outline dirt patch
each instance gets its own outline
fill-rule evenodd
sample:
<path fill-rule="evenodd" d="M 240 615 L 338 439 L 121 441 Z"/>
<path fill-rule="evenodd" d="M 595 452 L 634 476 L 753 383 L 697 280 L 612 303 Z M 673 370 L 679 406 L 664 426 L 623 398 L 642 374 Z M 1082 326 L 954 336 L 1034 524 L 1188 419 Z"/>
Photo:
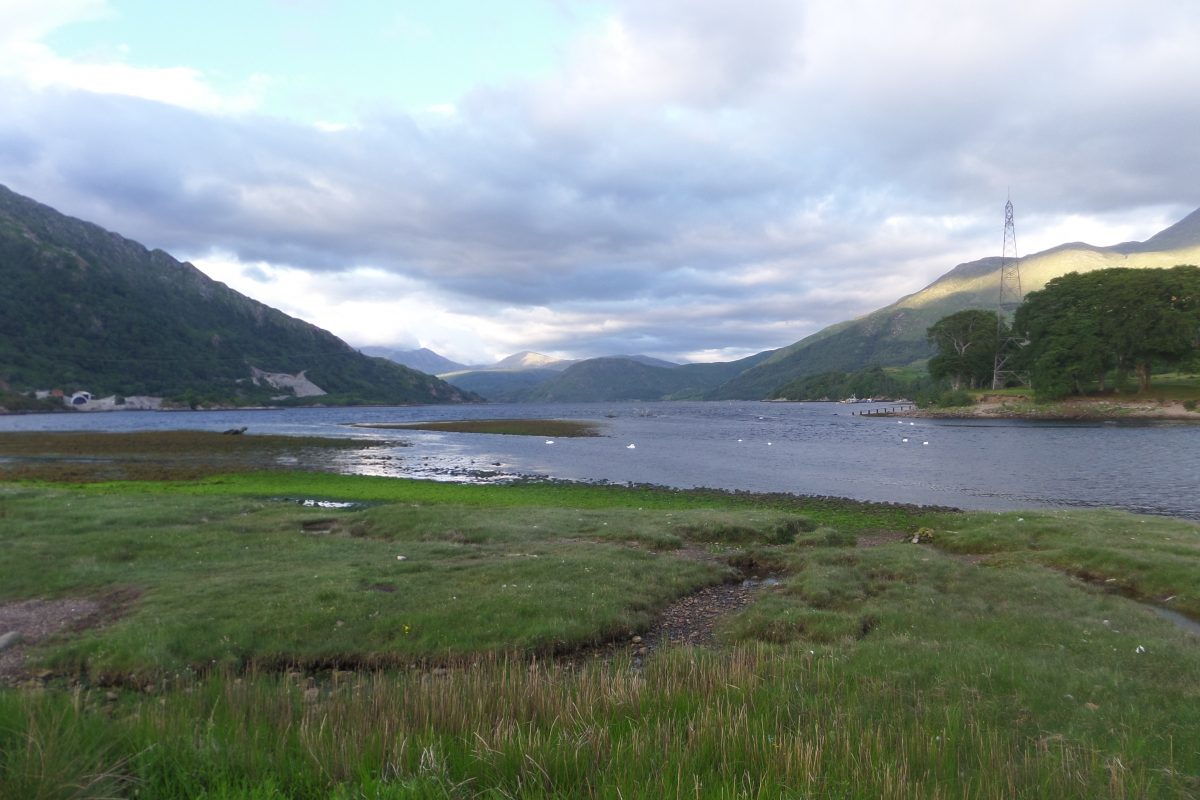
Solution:
<path fill-rule="evenodd" d="M 757 582 L 743 581 L 707 587 L 684 597 L 667 607 L 653 626 L 642 638 L 642 646 L 648 652 L 658 647 L 670 644 L 694 646 L 713 644 L 715 627 L 721 618 L 746 606 L 752 601 Z"/>
<path fill-rule="evenodd" d="M 29 677 L 25 666 L 27 649 L 51 638 L 105 625 L 122 616 L 139 594 L 136 590 L 122 588 L 97 597 L 48 599 L 34 599 L 0 604 L 0 636 L 14 632 L 20 635 L 15 644 L 0 652 L 0 683 L 10 683 Z"/>

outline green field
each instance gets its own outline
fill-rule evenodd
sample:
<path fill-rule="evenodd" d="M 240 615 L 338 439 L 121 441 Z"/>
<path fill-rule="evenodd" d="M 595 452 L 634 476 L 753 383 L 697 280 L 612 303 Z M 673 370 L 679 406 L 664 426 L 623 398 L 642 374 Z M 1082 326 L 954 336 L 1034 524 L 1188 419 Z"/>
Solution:
<path fill-rule="evenodd" d="M 481 486 L 293 472 L 252 472 L 163 481 L 0 482 L 0 613 L 42 605 L 98 610 L 21 650 L 22 665 L 0 659 L 10 687 L 0 691 L 0 797 L 299 798 L 711 797 L 715 798 L 1188 797 L 1200 795 L 1200 638 L 1155 612 L 1156 605 L 1200 619 L 1200 527 L 1191 522 L 1102 511 L 961 513 L 787 496 L 544 483 Z M 643 659 L 629 643 L 636 634 L 653 641 L 664 609 L 704 586 L 766 575 L 749 604 L 717 618 L 712 647 L 656 645 Z M 304 507 L 304 498 L 354 502 L 346 508 Z"/>

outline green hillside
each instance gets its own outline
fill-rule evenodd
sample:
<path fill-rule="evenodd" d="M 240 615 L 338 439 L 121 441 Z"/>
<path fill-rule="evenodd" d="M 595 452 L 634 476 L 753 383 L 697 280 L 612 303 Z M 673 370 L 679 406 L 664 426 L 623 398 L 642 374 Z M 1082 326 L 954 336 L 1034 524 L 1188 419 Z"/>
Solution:
<path fill-rule="evenodd" d="M 467 370 L 440 374 L 440 378 L 463 390 L 473 392 L 493 402 L 518 402 L 532 389 L 560 375 L 560 370 L 549 368 L 531 368 L 504 370 L 495 369 L 479 370 Z"/>
<path fill-rule="evenodd" d="M 196 402 L 378 402 L 383 403 L 456 402 L 475 398 L 438 379 L 383 359 L 364 356 L 330 333 L 239 294 L 187 264 L 87 222 L 72 218 L 0 186 L 0 357 L 0 379 L 15 390 L 48 389 L 87 390 L 96 395 L 152 395 Z M 255 377 L 253 372 L 300 374 L 326 394 L 294 399 L 292 390 Z"/>
<path fill-rule="evenodd" d="M 576 402 L 633 400 L 700 399 L 707 392 L 765 358 L 769 353 L 761 353 L 738 361 L 663 367 L 626 357 L 595 358 L 576 363 L 537 386 L 521 394 L 519 399 L 531 402 Z"/>
<path fill-rule="evenodd" d="M 784 384 L 801 377 L 832 371 L 852 372 L 870 365 L 899 366 L 930 356 L 933 351 L 925 339 L 926 329 L 942 317 L 969 308 L 993 308 L 998 295 L 1000 258 L 991 257 L 959 265 L 923 289 L 859 319 L 838 323 L 777 351 L 706 395 L 711 399 L 758 399 L 767 397 Z M 1200 261 L 1200 209 L 1145 242 L 1132 242 L 1109 247 L 1096 247 L 1082 243 L 1065 244 L 1020 259 L 1022 285 L 1025 292 L 1041 289 L 1050 279 L 1072 272 L 1084 272 L 1113 267 L 1142 268 L 1166 267 Z"/>

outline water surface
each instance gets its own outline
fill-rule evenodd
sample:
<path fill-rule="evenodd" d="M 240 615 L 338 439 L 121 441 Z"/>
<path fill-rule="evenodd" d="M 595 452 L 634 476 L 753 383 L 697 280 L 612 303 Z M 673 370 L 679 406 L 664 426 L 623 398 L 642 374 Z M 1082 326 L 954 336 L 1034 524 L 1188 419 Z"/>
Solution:
<path fill-rule="evenodd" d="M 194 412 L 121 412 L 0 416 L 0 430 L 221 430 L 246 425 L 251 433 L 326 435 L 411 443 L 411 447 L 386 448 L 386 458 L 356 451 L 331 453 L 338 469 L 349 473 L 484 480 L 529 476 L 796 493 L 980 509 L 1107 506 L 1200 519 L 1200 425 L 1168 422 L 1119 423 L 1006 420 L 904 420 L 851 416 L 860 406 L 822 403 L 668 402 L 384 407 Z M 547 440 L 541 437 L 352 428 L 346 424 L 506 417 L 598 420 L 602 437 Z"/>

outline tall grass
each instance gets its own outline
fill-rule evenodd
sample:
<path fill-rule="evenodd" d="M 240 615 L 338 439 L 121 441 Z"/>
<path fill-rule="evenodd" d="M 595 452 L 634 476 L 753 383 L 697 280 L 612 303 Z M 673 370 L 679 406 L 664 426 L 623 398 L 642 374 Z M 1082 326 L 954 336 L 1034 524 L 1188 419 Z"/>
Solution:
<path fill-rule="evenodd" d="M 6 743 L 0 776 L 8 797 L 78 797 L 116 790 L 151 798 L 500 797 L 693 798 L 896 798 L 1127 797 L 1180 796 L 1200 785 L 1172 760 L 1151 767 L 1133 755 L 1136 744 L 1119 735 L 1106 750 L 1022 724 L 1016 710 L 972 693 L 866 678 L 847 670 L 837 654 L 751 644 L 720 654 L 675 651 L 653 660 L 643 673 L 624 663 L 590 663 L 580 667 L 496 659 L 442 675 L 422 672 L 339 674 L 324 682 L 272 674 L 184 683 L 156 697 L 128 697 L 113 705 L 95 696 L 9 695 L 0 700 L 0 740 Z M 72 702 L 81 708 L 71 725 L 60 724 Z"/>

